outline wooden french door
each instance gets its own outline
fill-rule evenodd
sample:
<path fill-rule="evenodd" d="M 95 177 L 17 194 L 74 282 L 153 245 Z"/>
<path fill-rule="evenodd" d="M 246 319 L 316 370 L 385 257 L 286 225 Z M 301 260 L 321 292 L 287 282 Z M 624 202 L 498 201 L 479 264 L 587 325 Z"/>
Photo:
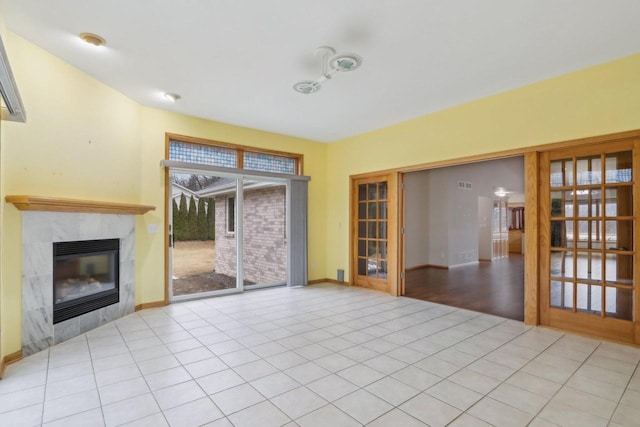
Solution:
<path fill-rule="evenodd" d="M 397 295 L 397 186 L 397 174 L 389 174 L 360 178 L 352 178 L 352 263 L 351 269 L 353 283 L 358 286 L 370 288 Z"/>
<path fill-rule="evenodd" d="M 542 324 L 629 342 L 638 342 L 635 325 L 638 318 L 638 252 L 637 245 L 639 228 L 636 221 L 639 213 L 638 180 L 639 140 L 632 139 L 541 153 L 540 172 L 540 320 Z"/>

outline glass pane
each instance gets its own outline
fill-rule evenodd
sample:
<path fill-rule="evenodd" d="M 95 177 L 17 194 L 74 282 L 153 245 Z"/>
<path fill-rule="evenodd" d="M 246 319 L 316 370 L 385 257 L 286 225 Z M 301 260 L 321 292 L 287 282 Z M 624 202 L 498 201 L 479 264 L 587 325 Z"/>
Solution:
<path fill-rule="evenodd" d="M 358 206 L 358 218 L 361 219 L 366 219 L 366 203 L 359 203 Z"/>
<path fill-rule="evenodd" d="M 573 257 L 573 252 L 567 251 L 552 251 L 551 253 L 550 266 L 551 276 L 571 279 L 574 278 Z"/>
<path fill-rule="evenodd" d="M 385 241 L 379 241 L 380 258 L 385 259 L 387 258 L 387 242 Z"/>
<path fill-rule="evenodd" d="M 377 259 L 373 258 L 368 258 L 367 261 L 367 276 L 376 276 L 377 274 L 377 269 L 378 263 Z"/>
<path fill-rule="evenodd" d="M 366 221 L 359 221 L 358 224 L 358 237 L 361 238 L 366 238 Z"/>
<path fill-rule="evenodd" d="M 562 160 L 552 161 L 550 165 L 550 179 L 551 187 L 569 186 L 573 185 L 573 161 L 569 159 Z"/>
<path fill-rule="evenodd" d="M 632 186 L 619 186 L 621 187 L 610 188 L 606 189 L 606 205 L 605 216 L 633 216 L 633 211 Z"/>
<path fill-rule="evenodd" d="M 597 189 L 585 189 L 576 191 L 576 196 L 578 207 L 577 217 L 596 217 L 602 215 L 602 209 L 601 190 Z"/>
<path fill-rule="evenodd" d="M 386 219 L 387 217 L 387 213 L 388 207 L 387 202 L 380 202 L 379 205 L 379 218 L 382 219 Z"/>
<path fill-rule="evenodd" d="M 380 221 L 378 224 L 379 231 L 378 236 L 378 238 L 383 239 L 387 239 L 387 221 Z"/>
<path fill-rule="evenodd" d="M 368 243 L 368 250 L 367 254 L 371 259 L 371 257 L 376 258 L 378 257 L 377 250 L 376 240 L 369 240 Z"/>
<path fill-rule="evenodd" d="M 633 255 L 621 255 L 608 253 L 606 256 L 606 275 L 605 279 L 607 283 L 613 283 L 627 285 L 633 285 Z"/>
<path fill-rule="evenodd" d="M 385 261 L 381 261 L 379 264 L 378 277 L 381 278 L 387 278 L 387 262 Z"/>
<path fill-rule="evenodd" d="M 619 220 L 617 221 L 605 221 L 605 242 L 607 249 L 620 250 L 633 250 L 632 227 L 632 221 L 626 220 Z"/>
<path fill-rule="evenodd" d="M 551 221 L 551 247 L 562 247 L 569 248 L 573 247 L 573 221 Z"/>
<path fill-rule="evenodd" d="M 376 205 L 377 205 L 376 202 L 369 202 L 368 205 L 368 219 L 375 219 L 377 218 Z"/>
<path fill-rule="evenodd" d="M 593 285 L 578 283 L 577 286 L 577 300 L 576 302 L 578 311 L 600 315 L 602 308 L 602 287 L 598 285 Z"/>
<path fill-rule="evenodd" d="M 633 296 L 633 292 L 631 289 L 627 289 L 607 287 L 605 296 L 606 302 L 606 311 L 605 315 L 608 317 L 626 320 L 632 320 Z"/>
<path fill-rule="evenodd" d="M 569 282 L 551 281 L 550 290 L 550 303 L 551 307 L 559 308 L 564 309 L 573 309 L 573 283 Z"/>
<path fill-rule="evenodd" d="M 576 274 L 576 278 L 589 280 L 600 281 L 602 280 L 602 260 L 600 254 L 589 252 L 577 252 Z"/>
<path fill-rule="evenodd" d="M 377 222 L 373 221 L 369 221 L 368 224 L 368 236 L 367 236 L 369 239 L 378 237 L 377 236 Z"/>
<path fill-rule="evenodd" d="M 626 151 L 624 152 L 606 154 L 605 164 L 606 182 L 608 183 L 623 182 L 632 182 L 632 151 Z"/>
<path fill-rule="evenodd" d="M 358 258 L 358 275 L 362 275 L 363 276 L 367 274 L 367 260 L 364 258 Z"/>
<path fill-rule="evenodd" d="M 603 221 L 578 221 L 578 235 L 577 248 L 600 249 L 602 248 L 603 229 Z"/>
<path fill-rule="evenodd" d="M 573 191 L 551 191 L 551 217 L 561 217 L 572 216 L 573 208 Z"/>
<path fill-rule="evenodd" d="M 356 254 L 360 257 L 365 257 L 366 255 L 366 240 L 360 239 L 358 241 L 358 254 Z"/>
<path fill-rule="evenodd" d="M 386 199 L 388 198 L 387 193 L 387 182 L 385 181 L 379 183 L 379 199 Z"/>
<path fill-rule="evenodd" d="M 371 183 L 369 184 L 368 185 L 368 200 L 375 200 L 378 198 L 377 195 L 377 183 Z"/>
<path fill-rule="evenodd" d="M 367 185 L 365 184 L 360 184 L 358 187 L 358 200 L 361 201 L 365 201 L 367 192 L 366 193 Z"/>
<path fill-rule="evenodd" d="M 585 158 L 577 159 L 576 163 L 577 169 L 577 185 L 584 185 L 599 184 L 602 182 L 601 177 L 601 159 L 599 155 Z"/>

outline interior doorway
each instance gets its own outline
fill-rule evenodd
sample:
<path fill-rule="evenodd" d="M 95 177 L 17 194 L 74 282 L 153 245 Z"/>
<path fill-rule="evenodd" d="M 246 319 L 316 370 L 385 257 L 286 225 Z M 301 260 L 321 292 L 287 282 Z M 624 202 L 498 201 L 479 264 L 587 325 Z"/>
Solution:
<path fill-rule="evenodd" d="M 405 173 L 403 195 L 404 208 L 402 244 L 404 280 L 404 295 L 518 320 L 524 320 L 524 225 L 525 217 L 524 194 L 524 160 L 522 156 Z"/>

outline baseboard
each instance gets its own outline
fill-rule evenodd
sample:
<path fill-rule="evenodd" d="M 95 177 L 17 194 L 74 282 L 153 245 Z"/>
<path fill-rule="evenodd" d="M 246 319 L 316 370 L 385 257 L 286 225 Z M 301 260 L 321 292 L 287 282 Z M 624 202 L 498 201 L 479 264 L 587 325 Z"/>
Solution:
<path fill-rule="evenodd" d="M 449 269 L 449 266 L 440 265 L 430 264 L 426 264 L 424 265 L 417 266 L 415 267 L 405 268 L 405 271 L 409 271 L 414 270 L 429 268 L 444 269 Z"/>
<path fill-rule="evenodd" d="M 346 286 L 350 286 L 350 282 L 340 282 L 334 279 L 331 279 L 325 278 L 323 279 L 317 279 L 308 281 L 308 285 L 323 283 L 330 283 L 342 285 Z"/>
<path fill-rule="evenodd" d="M 405 267 L 405 271 L 411 271 L 416 270 L 423 269 L 431 267 L 431 265 L 429 264 L 423 264 L 425 265 L 421 265 L 410 267 Z"/>
<path fill-rule="evenodd" d="M 4 375 L 6 367 L 7 366 L 20 360 L 23 358 L 22 350 L 6 355 L 1 361 L 0 359 L 0 379 L 2 379 Z"/>
<path fill-rule="evenodd" d="M 162 300 L 163 301 L 159 301 L 147 303 L 143 303 L 135 306 L 135 312 L 145 309 L 163 307 L 169 304 L 166 301 Z"/>
<path fill-rule="evenodd" d="M 466 263 L 465 263 L 453 265 L 448 268 L 456 268 L 468 266 L 475 265 L 479 264 L 479 261 L 474 261 Z"/>

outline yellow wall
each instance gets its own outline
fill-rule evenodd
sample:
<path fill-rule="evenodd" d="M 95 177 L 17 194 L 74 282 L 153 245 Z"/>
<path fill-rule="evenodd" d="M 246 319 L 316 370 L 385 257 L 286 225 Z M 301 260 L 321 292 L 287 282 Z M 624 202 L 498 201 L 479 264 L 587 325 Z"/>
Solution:
<path fill-rule="evenodd" d="M 0 156 L 2 175 L 2 218 L 0 310 L 0 323 L 3 327 L 0 349 L 0 358 L 21 349 L 21 213 L 12 205 L 3 201 L 6 195 L 24 194 L 156 205 L 156 211 L 136 218 L 136 304 L 164 300 L 164 181 L 160 161 L 164 158 L 165 132 L 176 133 L 234 143 L 304 154 L 304 174 L 313 176 L 310 185 L 310 264 L 317 267 L 309 270 L 311 279 L 324 277 L 326 249 L 324 228 L 325 208 L 324 172 L 326 145 L 315 142 L 204 120 L 144 107 L 16 35 L 8 32 L 4 40 L 14 74 L 27 111 L 27 123 L 2 122 Z M 159 233 L 149 234 L 146 227 L 156 223 Z"/>
<path fill-rule="evenodd" d="M 326 186 L 332 190 L 327 193 L 326 205 L 331 207 L 327 214 L 327 277 L 335 277 L 336 268 L 349 269 L 349 235 L 348 231 L 349 213 L 349 179 L 350 175 L 499 151 L 636 129 L 640 129 L 640 53 L 632 56 L 461 105 L 436 113 L 424 116 L 382 129 L 330 144 L 327 151 Z"/>

